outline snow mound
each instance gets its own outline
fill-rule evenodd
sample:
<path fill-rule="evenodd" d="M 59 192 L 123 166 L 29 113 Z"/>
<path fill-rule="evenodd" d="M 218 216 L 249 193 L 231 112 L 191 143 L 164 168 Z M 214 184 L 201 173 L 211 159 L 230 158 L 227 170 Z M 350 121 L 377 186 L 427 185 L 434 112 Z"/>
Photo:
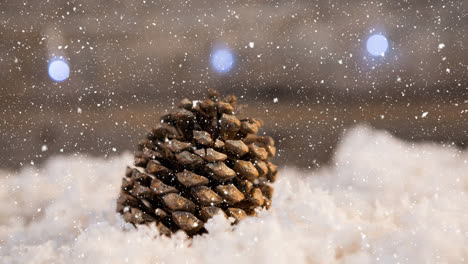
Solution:
<path fill-rule="evenodd" d="M 221 217 L 216 217 L 207 223 L 209 233 L 190 240 L 181 232 L 170 238 L 158 237 L 154 228 L 141 228 L 137 230 L 126 224 L 115 212 L 115 202 L 125 166 L 131 163 L 131 154 L 126 154 L 109 159 L 71 156 L 51 158 L 42 169 L 26 168 L 18 173 L 0 172 L 0 263 L 242 263 L 459 263 L 468 261 L 468 152 L 433 144 L 414 144 L 399 141 L 386 133 L 359 126 L 347 133 L 336 153 L 333 166 L 314 172 L 303 172 L 293 168 L 283 168 L 277 183 L 271 211 L 261 211 L 258 218 L 251 217 L 233 227 Z"/>

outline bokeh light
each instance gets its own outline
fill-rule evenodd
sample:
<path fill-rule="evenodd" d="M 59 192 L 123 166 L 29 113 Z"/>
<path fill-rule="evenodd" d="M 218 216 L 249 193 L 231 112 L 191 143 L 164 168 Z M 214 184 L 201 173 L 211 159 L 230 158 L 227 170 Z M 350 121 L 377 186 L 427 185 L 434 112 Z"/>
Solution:
<path fill-rule="evenodd" d="M 370 36 L 367 42 L 366 47 L 367 45 L 367 50 L 371 55 L 376 56 L 384 56 L 386 51 L 388 50 L 389 44 L 387 38 L 383 35 L 379 34 L 375 34 L 375 35 Z"/>
<path fill-rule="evenodd" d="M 232 69 L 234 62 L 234 58 L 232 53 L 229 49 L 225 48 L 221 48 L 223 49 L 217 49 L 212 53 L 211 58 L 211 63 L 213 67 L 216 71 L 220 73 L 224 73 L 228 72 Z"/>
<path fill-rule="evenodd" d="M 55 58 L 50 61 L 48 67 L 48 74 L 51 79 L 56 82 L 62 82 L 68 79 L 70 72 L 70 68 L 66 60 L 60 57 L 61 58 Z"/>

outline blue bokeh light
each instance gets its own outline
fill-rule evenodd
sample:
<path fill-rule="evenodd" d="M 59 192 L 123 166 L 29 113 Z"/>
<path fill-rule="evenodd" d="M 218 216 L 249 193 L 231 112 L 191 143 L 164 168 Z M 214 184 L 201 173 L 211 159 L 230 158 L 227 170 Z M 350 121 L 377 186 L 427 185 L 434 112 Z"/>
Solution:
<path fill-rule="evenodd" d="M 213 52 L 211 56 L 211 63 L 213 67 L 217 72 L 221 73 L 225 73 L 229 72 L 232 68 L 234 64 L 234 58 L 232 53 L 229 49 L 225 48 L 221 48 L 223 49 L 218 49 Z"/>
<path fill-rule="evenodd" d="M 70 68 L 66 60 L 62 58 L 54 58 L 49 62 L 48 69 L 48 74 L 51 79 L 56 82 L 62 82 L 69 78 L 70 70 Z"/>
<path fill-rule="evenodd" d="M 386 51 L 388 50 L 389 44 L 388 40 L 387 39 L 384 35 L 379 34 L 375 34 L 375 35 L 370 36 L 366 43 L 367 50 L 371 55 L 376 56 L 384 56 Z"/>

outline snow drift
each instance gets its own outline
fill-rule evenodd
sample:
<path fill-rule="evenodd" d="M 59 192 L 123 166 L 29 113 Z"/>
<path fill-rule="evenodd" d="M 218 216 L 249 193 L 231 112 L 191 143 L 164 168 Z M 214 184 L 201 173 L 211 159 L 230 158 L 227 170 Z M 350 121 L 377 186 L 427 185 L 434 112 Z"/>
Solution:
<path fill-rule="evenodd" d="M 109 159 L 71 156 L 51 158 L 41 170 L 30 166 L 17 173 L 0 172 L 0 263 L 249 263 L 459 263 L 468 261 L 468 154 L 451 147 L 429 144 L 413 144 L 399 141 L 386 133 L 362 127 L 351 130 L 344 138 L 335 156 L 333 166 L 312 173 L 284 167 L 277 182 L 271 211 L 261 211 L 259 217 L 246 219 L 234 227 L 221 217 L 216 217 L 207 223 L 209 233 L 190 240 L 181 232 L 171 238 L 157 237 L 157 232 L 151 228 L 134 229 L 123 221 L 115 212 L 115 203 L 125 166 L 131 162 L 131 155 L 127 154 Z"/>

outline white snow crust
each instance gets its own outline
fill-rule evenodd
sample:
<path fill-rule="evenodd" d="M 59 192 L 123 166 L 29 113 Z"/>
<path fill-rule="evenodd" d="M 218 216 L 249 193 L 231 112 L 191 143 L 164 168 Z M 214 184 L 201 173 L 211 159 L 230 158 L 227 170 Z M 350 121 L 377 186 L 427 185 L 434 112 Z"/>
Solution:
<path fill-rule="evenodd" d="M 42 168 L 28 167 L 17 173 L 0 171 L 0 263 L 188 263 L 332 263 L 468 263 L 468 152 L 441 145 L 403 142 L 384 132 L 359 126 L 347 133 L 336 152 L 332 165 L 313 172 L 306 172 L 291 168 L 281 168 L 271 210 L 260 212 L 258 217 L 250 217 L 233 227 L 219 215 L 206 224 L 209 233 L 190 240 L 181 231 L 171 238 L 159 237 L 154 228 L 134 228 L 124 222 L 115 212 L 116 199 L 125 167 L 133 160 L 129 153 L 106 159 L 92 157 L 58 156 L 51 158 Z"/>

